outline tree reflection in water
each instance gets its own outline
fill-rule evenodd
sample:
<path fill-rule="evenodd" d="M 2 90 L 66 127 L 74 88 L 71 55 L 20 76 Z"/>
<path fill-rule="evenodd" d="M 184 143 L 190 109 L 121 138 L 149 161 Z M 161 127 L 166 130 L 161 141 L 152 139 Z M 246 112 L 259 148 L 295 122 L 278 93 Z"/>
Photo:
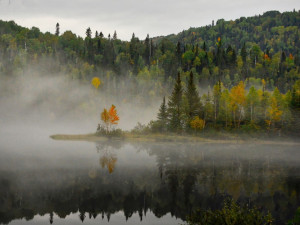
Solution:
<path fill-rule="evenodd" d="M 111 216 L 116 213 L 122 211 L 126 220 L 137 212 L 141 221 L 149 210 L 159 219 L 168 213 L 183 220 L 195 210 L 199 208 L 206 209 L 219 209 L 224 199 L 230 197 L 242 204 L 254 205 L 265 211 L 270 210 L 279 225 L 288 219 L 300 204 L 300 180 L 299 176 L 300 160 L 299 154 L 294 147 L 289 147 L 277 146 L 255 146 L 213 144 L 149 144 L 143 143 L 139 144 L 109 143 L 96 143 L 97 157 L 101 165 L 91 167 L 78 166 L 71 170 L 54 167 L 49 169 L 17 172 L 0 171 L 0 223 L 6 223 L 19 218 L 31 219 L 38 214 L 42 215 L 49 214 L 49 222 L 54 223 L 53 214 L 63 218 L 72 213 L 78 212 L 79 219 L 83 221 L 87 218 L 96 218 L 98 214 L 109 221 Z M 288 159 L 287 154 L 294 156 Z M 91 161 L 97 162 L 94 157 Z M 131 162 L 127 160 L 134 157 Z M 272 147 L 272 151 L 267 150 Z"/>
<path fill-rule="evenodd" d="M 114 154 L 115 148 L 110 145 L 109 145 L 105 143 L 98 143 L 96 146 L 97 151 L 102 155 L 99 160 L 99 162 L 102 168 L 104 168 L 106 167 L 109 173 L 111 173 L 113 172 L 117 161 L 117 157 L 115 153 Z"/>

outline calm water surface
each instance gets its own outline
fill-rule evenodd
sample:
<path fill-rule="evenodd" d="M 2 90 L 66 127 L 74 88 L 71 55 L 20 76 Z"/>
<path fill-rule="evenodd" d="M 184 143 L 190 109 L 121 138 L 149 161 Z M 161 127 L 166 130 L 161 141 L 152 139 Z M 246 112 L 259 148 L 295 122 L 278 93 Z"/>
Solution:
<path fill-rule="evenodd" d="M 84 223 L 89 224 L 183 224 L 187 216 L 196 209 L 216 209 L 222 206 L 224 199 L 230 197 L 242 204 L 254 205 L 264 211 L 270 210 L 279 225 L 289 219 L 300 204 L 300 146 L 280 143 L 274 144 L 219 144 L 215 143 L 191 144 L 142 143 L 106 142 L 99 143 L 63 141 L 54 141 L 48 137 L 53 131 L 44 132 L 42 128 L 38 128 L 28 131 L 24 129 L 16 131 L 12 128 L 0 132 L 0 224 L 80 224 Z"/>

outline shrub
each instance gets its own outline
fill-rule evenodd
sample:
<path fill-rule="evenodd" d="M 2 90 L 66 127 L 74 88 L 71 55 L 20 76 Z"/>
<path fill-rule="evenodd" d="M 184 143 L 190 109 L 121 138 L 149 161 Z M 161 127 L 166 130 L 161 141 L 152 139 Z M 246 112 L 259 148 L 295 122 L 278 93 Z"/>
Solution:
<path fill-rule="evenodd" d="M 224 207 L 222 209 L 214 211 L 210 210 L 203 211 L 199 211 L 195 213 L 187 220 L 189 225 L 225 225 L 223 224 L 232 225 L 270 225 L 273 221 L 272 217 L 269 212 L 265 217 L 257 208 L 241 207 L 238 204 L 231 200 L 224 203 Z"/>

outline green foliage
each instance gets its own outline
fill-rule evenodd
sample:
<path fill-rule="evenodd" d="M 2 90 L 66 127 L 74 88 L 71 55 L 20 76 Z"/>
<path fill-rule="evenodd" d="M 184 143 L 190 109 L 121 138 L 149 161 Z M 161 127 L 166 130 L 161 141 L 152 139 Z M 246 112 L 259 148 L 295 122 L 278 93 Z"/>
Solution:
<path fill-rule="evenodd" d="M 199 115 L 201 108 L 199 94 L 195 85 L 194 80 L 193 72 L 191 70 L 190 74 L 187 87 L 185 94 L 185 95 L 187 99 L 187 111 L 186 113 L 188 117 L 189 121 L 194 117 L 198 115 Z"/>
<path fill-rule="evenodd" d="M 124 136 L 124 132 L 120 129 L 112 129 L 108 131 L 107 131 L 103 125 L 102 127 L 99 123 L 96 131 L 96 135 L 100 136 L 111 137 L 122 137 Z"/>
<path fill-rule="evenodd" d="M 163 81 L 159 80 L 161 87 L 157 93 L 162 93 L 167 87 L 167 81 L 169 77 L 176 79 L 176 71 L 188 72 L 193 71 L 203 88 L 209 85 L 213 86 L 216 82 L 221 81 L 228 88 L 247 78 L 268 80 L 269 86 L 272 90 L 272 85 L 276 86 L 282 92 L 286 92 L 291 89 L 295 81 L 299 79 L 300 51 L 299 30 L 300 16 L 298 11 L 280 13 L 276 11 L 271 11 L 258 16 L 237 19 L 233 21 L 218 20 L 216 25 L 197 28 L 191 28 L 176 35 L 171 35 L 164 37 L 150 38 L 148 34 L 143 42 L 133 34 L 130 42 L 118 40 L 116 30 L 112 38 L 104 38 L 103 32 L 96 32 L 93 36 L 91 28 L 86 28 L 86 35 L 84 39 L 68 31 L 60 34 L 58 22 L 53 33 L 41 33 L 38 28 L 34 27 L 30 29 L 20 27 L 12 21 L 8 22 L 0 21 L 0 70 L 2 74 L 11 75 L 23 70 L 29 63 L 41 64 L 42 57 L 51 57 L 55 62 L 51 65 L 41 65 L 46 71 L 70 73 L 69 76 L 80 80 L 87 81 L 100 73 L 104 76 L 108 71 L 116 78 L 132 74 L 135 79 L 139 80 L 138 75 L 147 68 L 156 65 L 159 72 L 158 76 L 163 78 Z M 86 62 L 93 67 L 93 72 L 89 74 L 84 74 L 83 68 Z M 76 75 L 73 69 L 69 71 L 68 67 L 76 68 Z M 150 80 L 156 80 L 155 76 L 151 76 Z M 114 78 L 111 82 L 118 82 Z"/>
<path fill-rule="evenodd" d="M 70 31 L 60 34 L 58 22 L 54 27 L 53 34 L 40 32 L 35 26 L 30 29 L 19 26 L 12 21 L 8 22 L 0 21 L 0 76 L 16 76 L 21 74 L 32 65 L 41 68 L 48 73 L 59 74 L 64 74 L 68 77 L 89 84 L 93 77 L 99 77 L 102 82 L 99 92 L 104 92 L 109 95 L 120 96 L 124 102 L 129 101 L 124 96 L 124 92 L 128 93 L 131 99 L 142 105 L 149 104 L 144 99 L 154 102 L 170 93 L 175 82 L 174 88 L 167 104 L 163 104 L 157 120 L 148 126 L 149 130 L 162 131 L 167 127 L 169 131 L 175 132 L 188 131 L 192 119 L 197 116 L 204 121 L 205 126 L 204 130 L 212 128 L 235 129 L 241 127 L 245 130 L 261 129 L 284 130 L 289 130 L 292 126 L 299 127 L 300 91 L 300 48 L 299 33 L 300 15 L 297 11 L 281 13 L 276 11 L 271 11 L 258 16 L 237 19 L 233 21 L 218 20 L 216 25 L 197 28 L 191 28 L 176 35 L 152 38 L 148 36 L 142 41 L 133 34 L 130 42 L 118 40 L 116 30 L 112 38 L 105 38 L 102 32 L 95 32 L 94 36 L 90 28 L 86 29 L 86 38 L 80 37 Z M 241 81 L 245 83 L 245 91 L 240 96 L 236 87 Z M 208 86 L 213 87 L 209 92 L 199 96 L 197 89 L 206 90 Z M 182 76 L 182 82 L 180 76 L 176 76 L 178 70 Z"/>
<path fill-rule="evenodd" d="M 166 103 L 165 98 L 164 96 L 163 101 L 160 107 L 158 115 L 157 114 L 159 129 L 161 131 L 165 131 L 167 130 L 168 116 Z"/>
<path fill-rule="evenodd" d="M 232 201 L 225 202 L 223 208 L 219 210 L 211 211 L 213 210 L 198 211 L 188 218 L 188 225 L 223 225 L 225 224 L 230 225 L 269 225 L 273 224 L 273 219 L 270 214 L 264 215 L 256 208 L 250 208 L 246 206 L 244 207 L 239 206 L 238 204 L 231 200 Z"/>
<path fill-rule="evenodd" d="M 299 207 L 296 212 L 294 218 L 288 221 L 287 225 L 300 225 L 300 207 Z"/>
<path fill-rule="evenodd" d="M 172 93 L 169 99 L 168 104 L 168 114 L 169 126 L 171 131 L 179 132 L 182 130 L 183 126 L 183 104 L 182 100 L 183 96 L 183 90 L 180 75 L 180 73 L 178 73 L 177 79 Z"/>
<path fill-rule="evenodd" d="M 174 86 L 172 94 L 169 98 L 168 107 L 163 100 L 158 116 L 158 120 L 153 122 L 155 129 L 150 129 L 156 132 L 167 131 L 161 129 L 168 126 L 168 131 L 175 132 L 183 131 L 188 132 L 193 128 L 195 130 L 207 130 L 211 128 L 217 129 L 236 130 L 243 131 L 247 133 L 261 131 L 275 131 L 279 130 L 297 133 L 299 129 L 299 112 L 300 108 L 293 103 L 298 92 L 298 81 L 294 86 L 294 98 L 291 90 L 283 95 L 276 87 L 273 92 L 265 91 L 265 81 L 261 80 L 262 86 L 258 91 L 253 85 L 249 90 L 245 89 L 245 85 L 242 81 L 238 84 L 230 89 L 224 88 L 222 82 L 218 82 L 213 88 L 212 97 L 209 91 L 200 98 L 193 81 L 193 73 L 191 72 L 187 87 L 183 95 L 183 88 L 181 84 L 180 74 Z"/>

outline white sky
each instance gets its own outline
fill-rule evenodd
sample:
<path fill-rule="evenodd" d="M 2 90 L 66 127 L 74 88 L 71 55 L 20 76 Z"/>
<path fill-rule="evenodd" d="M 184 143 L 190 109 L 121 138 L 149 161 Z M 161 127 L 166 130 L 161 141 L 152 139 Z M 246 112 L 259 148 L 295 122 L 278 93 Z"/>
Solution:
<path fill-rule="evenodd" d="M 223 18 L 226 20 L 236 19 L 242 16 L 252 16 L 260 14 L 270 10 L 277 10 L 281 12 L 296 10 L 300 9 L 300 0 L 217 0 L 213 1 L 209 0 L 74 0 L 70 1 L 54 0 L 0 0 L 0 20 L 13 20 L 18 24 L 30 28 L 34 25 L 44 32 L 48 31 L 54 34 L 56 22 L 59 22 L 62 34 L 65 30 L 70 30 L 84 38 L 86 28 L 91 27 L 93 34 L 96 30 L 103 32 L 106 37 L 111 34 L 116 30 L 119 38 L 123 40 L 129 40 L 134 32 L 137 37 L 144 39 L 149 32 L 150 37 L 177 33 L 190 27 L 198 27 L 211 24 L 212 20 L 217 20 Z"/>

